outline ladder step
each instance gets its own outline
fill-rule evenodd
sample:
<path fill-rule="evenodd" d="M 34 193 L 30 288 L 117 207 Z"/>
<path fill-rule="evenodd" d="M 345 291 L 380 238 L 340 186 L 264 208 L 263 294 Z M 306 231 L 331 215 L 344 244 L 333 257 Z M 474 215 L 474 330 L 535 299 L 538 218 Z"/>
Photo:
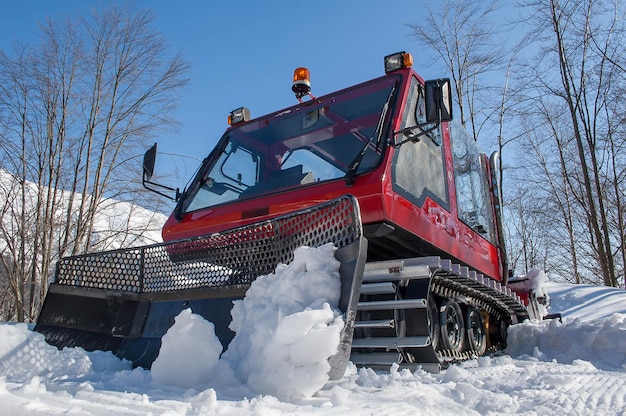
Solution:
<path fill-rule="evenodd" d="M 395 328 L 395 323 L 394 319 L 384 319 L 382 320 L 359 321 L 355 321 L 354 325 L 355 329 L 359 328 L 366 329 L 371 328 L 369 329 L 378 328 Z"/>
<path fill-rule="evenodd" d="M 390 365 L 401 362 L 402 357 L 398 352 L 382 353 L 359 353 L 353 352 L 350 356 L 350 360 L 356 365 Z"/>
<path fill-rule="evenodd" d="M 390 260 L 374 262 L 369 262 L 365 264 L 364 273 L 367 273 L 373 270 L 394 269 L 399 269 L 404 267 L 405 263 L 404 259 L 393 259 L 395 260 Z"/>
<path fill-rule="evenodd" d="M 425 299 L 403 299 L 401 300 L 373 301 L 366 301 L 358 303 L 357 310 L 369 311 L 374 310 L 382 310 L 405 309 L 417 309 L 426 308 L 427 303 Z"/>
<path fill-rule="evenodd" d="M 396 287 L 394 283 L 390 282 L 379 282 L 381 283 L 376 283 L 362 284 L 360 294 L 364 295 L 387 294 L 396 294 Z"/>
<path fill-rule="evenodd" d="M 389 269 L 387 268 L 377 269 L 379 268 L 365 271 L 363 277 L 363 282 L 378 282 L 394 280 L 407 280 L 429 278 L 431 277 L 430 268 L 425 265 L 412 265 L 408 266 L 404 266 L 396 272 L 394 268 Z"/>
<path fill-rule="evenodd" d="M 417 336 L 413 337 L 386 337 L 364 338 L 353 338 L 352 348 L 376 348 L 395 349 L 400 348 L 423 347 L 430 345 L 430 338 L 427 336 Z"/>
<path fill-rule="evenodd" d="M 427 266 L 432 269 L 440 268 L 442 264 L 441 258 L 437 256 L 432 256 L 430 257 L 419 257 L 372 262 L 368 262 L 365 266 L 365 272 L 378 269 L 378 270 L 387 269 L 400 269 L 409 266 Z"/>

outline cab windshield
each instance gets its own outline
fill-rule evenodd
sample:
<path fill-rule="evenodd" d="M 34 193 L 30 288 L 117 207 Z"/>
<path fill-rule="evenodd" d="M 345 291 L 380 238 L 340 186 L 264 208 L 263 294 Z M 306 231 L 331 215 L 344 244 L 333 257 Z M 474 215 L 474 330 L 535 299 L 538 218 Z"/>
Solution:
<path fill-rule="evenodd" d="M 301 106 L 252 121 L 230 130 L 207 161 L 191 184 L 183 203 L 183 212 L 190 212 L 216 205 L 336 179 L 344 177 L 356 161 L 361 161 L 353 174 L 360 174 L 370 170 L 378 165 L 386 143 L 386 132 L 392 112 L 393 93 L 398 77 L 388 77 L 309 102 Z"/>

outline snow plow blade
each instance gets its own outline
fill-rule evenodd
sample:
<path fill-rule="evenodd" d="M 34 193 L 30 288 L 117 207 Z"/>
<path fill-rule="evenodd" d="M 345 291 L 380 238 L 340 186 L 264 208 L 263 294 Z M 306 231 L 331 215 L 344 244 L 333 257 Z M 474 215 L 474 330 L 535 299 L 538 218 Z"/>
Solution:
<path fill-rule="evenodd" d="M 150 368 L 160 349 L 161 338 L 174 323 L 174 318 L 186 307 L 215 324 L 216 334 L 225 350 L 235 335 L 229 328 L 233 301 L 244 297 L 252 282 L 259 276 L 272 273 L 279 263 L 289 263 L 293 258 L 293 251 L 300 246 L 316 247 L 332 242 L 337 248 L 334 256 L 340 261 L 341 293 L 339 306 L 345 316 L 346 325 L 342 333 L 338 353 L 329 360 L 331 365 L 330 378 L 342 377 L 350 356 L 356 309 L 367 252 L 367 240 L 363 237 L 358 201 L 350 195 L 294 213 L 209 236 L 135 248 L 82 255 L 61 259 L 57 265 L 55 282 L 50 286 L 34 330 L 45 335 L 46 341 L 57 347 L 81 347 L 87 350 L 106 350 L 130 361 L 136 366 Z"/>

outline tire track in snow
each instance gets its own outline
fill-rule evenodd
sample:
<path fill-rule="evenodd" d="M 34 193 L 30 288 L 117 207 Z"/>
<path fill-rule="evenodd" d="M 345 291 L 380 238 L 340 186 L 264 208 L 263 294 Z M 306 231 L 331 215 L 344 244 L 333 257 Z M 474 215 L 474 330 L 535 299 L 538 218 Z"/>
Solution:
<path fill-rule="evenodd" d="M 560 409 L 564 412 L 579 415 L 621 415 L 626 413 L 624 406 L 626 393 L 626 374 L 618 372 L 612 372 L 594 369 L 589 363 L 577 363 L 573 365 L 555 364 L 544 368 L 536 374 L 538 384 L 543 390 L 544 397 L 543 405 L 553 410 Z"/>

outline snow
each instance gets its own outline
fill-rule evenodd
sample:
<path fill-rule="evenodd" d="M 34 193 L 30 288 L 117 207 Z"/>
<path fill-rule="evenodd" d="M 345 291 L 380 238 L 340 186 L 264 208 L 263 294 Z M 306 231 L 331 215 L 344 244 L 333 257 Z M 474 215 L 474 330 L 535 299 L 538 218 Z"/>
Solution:
<path fill-rule="evenodd" d="M 294 261 L 287 266 L 279 266 L 275 274 L 262 277 L 254 282 L 243 300 L 235 303 L 232 313 L 233 320 L 229 328 L 237 334 L 224 355 L 241 381 L 260 393 L 271 394 L 283 399 L 301 396 L 310 396 L 320 389 L 328 380 L 327 374 L 330 369 L 327 359 L 338 351 L 340 333 L 344 325 L 338 305 L 340 291 L 339 262 L 333 257 L 334 247 L 331 243 L 318 248 L 299 248 L 294 253 Z"/>
<path fill-rule="evenodd" d="M 450 367 L 438 374 L 394 368 L 384 371 L 349 366 L 342 379 L 331 381 L 325 376 L 328 357 L 333 354 L 343 322 L 336 309 L 338 289 L 337 265 L 332 256 L 332 246 L 316 249 L 299 249 L 293 264 L 280 266 L 274 274 L 257 279 L 245 300 L 238 303 L 233 311 L 233 328 L 238 333 L 229 351 L 220 356 L 221 349 L 215 337 L 213 324 L 185 309 L 163 340 L 163 346 L 152 371 L 136 368 L 108 353 L 71 348 L 59 351 L 45 343 L 43 337 L 26 324 L 0 323 L 0 415 L 66 414 L 87 415 L 356 415 L 565 415 L 618 415 L 626 413 L 626 291 L 604 287 L 567 285 L 550 283 L 545 286 L 551 299 L 550 313 L 562 312 L 563 322 L 530 320 L 511 327 L 507 352 L 481 358 Z"/>
<path fill-rule="evenodd" d="M 175 319 L 175 323 L 162 338 L 162 345 L 157 359 L 153 364 L 151 370 L 152 377 L 155 381 L 191 389 L 195 386 L 207 386 L 217 372 L 222 346 L 215 334 L 214 324 L 205 320 L 200 316 L 192 313 L 190 309 L 184 309 Z M 193 356 L 193 360 L 188 359 Z"/>
<path fill-rule="evenodd" d="M 162 242 L 161 231 L 163 225 L 167 219 L 165 215 L 146 209 L 130 202 L 110 199 L 102 199 L 94 218 L 94 230 L 91 237 L 98 250 L 112 250 L 124 247 L 138 246 Z M 17 180 L 13 175 L 0 167 L 0 188 L 2 195 L 13 195 L 12 189 Z M 34 206 L 37 196 L 37 184 L 26 180 L 26 202 L 29 210 L 35 210 Z M 58 199 L 59 206 L 56 211 L 64 216 L 70 203 L 69 192 L 61 190 Z M 12 215 L 3 215 L 2 220 L 8 229 L 17 228 L 17 225 L 8 225 L 15 221 Z M 21 207 L 21 199 L 14 198 L 10 201 L 13 205 L 12 210 L 19 211 Z M 75 208 L 80 205 L 82 194 L 76 193 L 73 200 Z M 9 235 L 0 239 L 0 249 L 4 249 L 6 245 L 5 239 L 13 237 Z"/>
<path fill-rule="evenodd" d="M 278 266 L 276 273 L 258 278 L 248 290 L 246 298 L 235 302 L 232 312 L 233 320 L 229 328 L 237 334 L 221 359 L 222 346 L 215 334 L 214 325 L 188 309 L 182 312 L 164 337 L 160 352 L 152 368 L 152 379 L 185 388 L 230 385 L 238 381 L 258 394 L 271 394 L 282 400 L 312 396 L 326 384 L 330 367 L 327 359 L 336 353 L 344 323 L 338 308 L 340 288 L 339 262 L 333 258 L 334 245 L 327 244 L 318 248 L 301 247 L 295 251 L 293 263 Z"/>

